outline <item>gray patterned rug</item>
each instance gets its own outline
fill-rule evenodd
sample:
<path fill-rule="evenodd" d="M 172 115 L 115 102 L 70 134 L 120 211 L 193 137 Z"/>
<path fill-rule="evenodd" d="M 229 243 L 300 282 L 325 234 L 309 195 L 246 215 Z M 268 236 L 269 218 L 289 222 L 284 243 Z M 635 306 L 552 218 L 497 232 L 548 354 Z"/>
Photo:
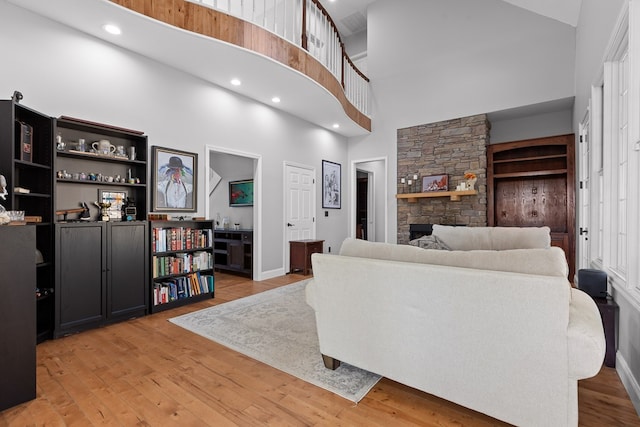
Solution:
<path fill-rule="evenodd" d="M 312 308 L 306 304 L 304 288 L 307 282 L 306 280 L 170 319 L 175 324 L 310 383 L 330 391 L 354 402 L 360 401 L 379 380 L 380 376 L 343 363 L 334 371 L 325 368 L 320 354 L 314 312 Z"/>

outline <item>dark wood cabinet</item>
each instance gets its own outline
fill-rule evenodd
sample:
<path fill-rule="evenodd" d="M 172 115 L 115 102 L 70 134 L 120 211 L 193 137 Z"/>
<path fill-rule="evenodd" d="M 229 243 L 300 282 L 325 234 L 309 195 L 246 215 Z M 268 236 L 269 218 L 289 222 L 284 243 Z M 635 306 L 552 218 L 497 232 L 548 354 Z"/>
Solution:
<path fill-rule="evenodd" d="M 253 230 L 214 230 L 214 245 L 215 267 L 216 269 L 244 275 L 251 278 L 253 275 L 253 264 L 252 260 L 253 248 Z"/>
<path fill-rule="evenodd" d="M 36 227 L 30 226 L 0 226 L 0 272 L 3 272 L 0 281 L 0 321 L 2 325 L 0 333 L 0 411 L 36 398 L 36 300 L 35 296 L 36 280 L 35 244 L 36 240 Z"/>
<path fill-rule="evenodd" d="M 608 367 L 615 368 L 616 364 L 616 356 L 618 336 L 619 308 L 618 304 L 612 298 L 594 298 L 602 319 L 605 334 L 606 350 L 604 364 Z"/>
<path fill-rule="evenodd" d="M 184 220 L 180 221 L 151 221 L 150 244 L 152 255 L 150 269 L 152 278 L 151 283 L 150 310 L 154 313 L 214 297 L 215 291 L 213 244 L 213 222 L 209 220 Z"/>
<path fill-rule="evenodd" d="M 569 279 L 573 278 L 575 271 L 575 173 L 574 134 L 496 144 L 487 146 L 487 209 L 489 226 L 549 226 L 551 230 L 551 244 L 562 248 L 565 252 L 569 266 Z"/>
<path fill-rule="evenodd" d="M 312 270 L 311 255 L 314 253 L 323 253 L 323 240 L 306 239 L 304 240 L 290 241 L 290 268 L 289 272 L 292 273 L 296 271 L 301 271 L 303 275 L 309 274 Z"/>
<path fill-rule="evenodd" d="M 55 336 L 59 337 L 67 334 L 101 326 L 111 322 L 145 315 L 147 310 L 148 281 L 147 276 L 148 254 L 146 247 L 148 224 L 142 220 L 134 222 L 115 222 L 57 223 L 55 232 L 56 250 Z"/>
<path fill-rule="evenodd" d="M 27 219 L 35 225 L 35 245 L 42 257 L 36 266 L 37 310 L 37 330 L 38 342 L 51 337 L 53 329 L 53 295 L 54 290 L 53 235 L 53 184 L 52 175 L 53 153 L 53 121 L 50 117 L 11 100 L 0 100 L 0 173 L 4 175 L 7 181 L 8 197 L 0 202 L 7 210 L 23 210 Z"/>

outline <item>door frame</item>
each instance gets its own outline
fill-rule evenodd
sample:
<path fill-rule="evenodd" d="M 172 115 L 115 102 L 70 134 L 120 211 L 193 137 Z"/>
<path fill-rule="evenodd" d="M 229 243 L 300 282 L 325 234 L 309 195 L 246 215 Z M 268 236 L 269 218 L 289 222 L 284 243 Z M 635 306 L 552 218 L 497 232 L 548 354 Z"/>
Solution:
<path fill-rule="evenodd" d="M 312 173 L 314 182 L 312 188 L 313 193 L 311 199 L 312 203 L 311 210 L 313 213 L 314 219 L 312 226 L 312 238 L 316 239 L 317 231 L 317 221 L 314 221 L 317 217 L 317 203 L 316 199 L 317 195 L 317 171 L 314 166 L 285 160 L 283 163 L 283 204 L 282 208 L 283 216 L 283 246 L 282 251 L 283 268 L 284 274 L 289 273 L 289 267 L 288 269 L 290 258 L 287 232 L 287 227 L 285 223 L 287 218 L 288 187 L 287 172 L 287 167 L 291 166 L 302 169 L 308 170 Z"/>
<path fill-rule="evenodd" d="M 233 155 L 248 158 L 254 160 L 254 194 L 253 217 L 253 252 L 252 256 L 253 264 L 253 280 L 258 281 L 263 280 L 262 267 L 262 211 L 263 207 L 262 188 L 262 156 L 258 154 L 241 151 L 207 144 L 205 148 L 204 188 L 205 192 L 205 218 L 211 218 L 210 206 L 209 202 L 210 188 L 208 176 L 210 165 L 210 157 L 212 153 L 220 153 Z"/>
<path fill-rule="evenodd" d="M 388 178 L 388 158 L 385 156 L 352 160 L 350 166 L 350 194 L 351 194 L 349 206 L 349 237 L 356 238 L 356 193 L 358 164 L 363 163 L 375 162 L 379 161 L 384 163 L 384 179 Z M 370 184 L 370 193 L 373 200 L 378 200 L 376 195 L 379 191 L 383 193 L 382 199 L 384 203 L 384 242 L 388 242 L 388 185 L 383 185 L 382 191 L 376 187 L 374 178 Z M 375 221 L 372 228 L 376 228 L 376 222 L 380 220 L 377 215 L 373 214 Z M 375 203 L 372 209 L 375 210 Z M 374 237 L 378 233 L 374 233 Z"/>

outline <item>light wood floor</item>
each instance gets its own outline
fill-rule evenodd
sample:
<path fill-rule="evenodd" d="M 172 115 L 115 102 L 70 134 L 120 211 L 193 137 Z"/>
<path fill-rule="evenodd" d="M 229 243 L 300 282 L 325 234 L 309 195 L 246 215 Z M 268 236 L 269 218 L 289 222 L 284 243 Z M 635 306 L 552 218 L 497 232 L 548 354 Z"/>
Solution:
<path fill-rule="evenodd" d="M 496 420 L 386 379 L 381 380 L 361 402 L 356 404 L 182 329 L 168 322 L 168 318 L 301 280 L 304 276 L 294 275 L 258 282 L 223 274 L 216 274 L 216 299 L 42 343 L 37 348 L 37 399 L 0 413 L 0 426 L 235 426 L 258 426 L 262 425 L 293 426 L 327 425 L 352 426 L 487 426 L 504 425 Z M 604 368 L 595 378 L 579 382 L 580 425 L 597 427 L 610 426 L 640 426 L 640 421 L 614 369 Z"/>

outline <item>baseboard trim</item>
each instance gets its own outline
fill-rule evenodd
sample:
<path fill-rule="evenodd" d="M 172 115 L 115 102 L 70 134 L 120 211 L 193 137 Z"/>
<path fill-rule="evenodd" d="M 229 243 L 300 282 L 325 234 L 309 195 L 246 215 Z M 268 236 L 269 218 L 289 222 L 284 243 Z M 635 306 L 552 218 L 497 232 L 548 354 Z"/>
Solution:
<path fill-rule="evenodd" d="M 285 273 L 284 268 L 280 268 L 269 271 L 259 273 L 259 277 L 254 280 L 260 281 L 282 276 L 286 274 Z"/>
<path fill-rule="evenodd" d="M 616 352 L 616 370 L 623 384 L 638 415 L 640 416 L 640 386 L 634 377 L 628 365 L 620 352 Z"/>

